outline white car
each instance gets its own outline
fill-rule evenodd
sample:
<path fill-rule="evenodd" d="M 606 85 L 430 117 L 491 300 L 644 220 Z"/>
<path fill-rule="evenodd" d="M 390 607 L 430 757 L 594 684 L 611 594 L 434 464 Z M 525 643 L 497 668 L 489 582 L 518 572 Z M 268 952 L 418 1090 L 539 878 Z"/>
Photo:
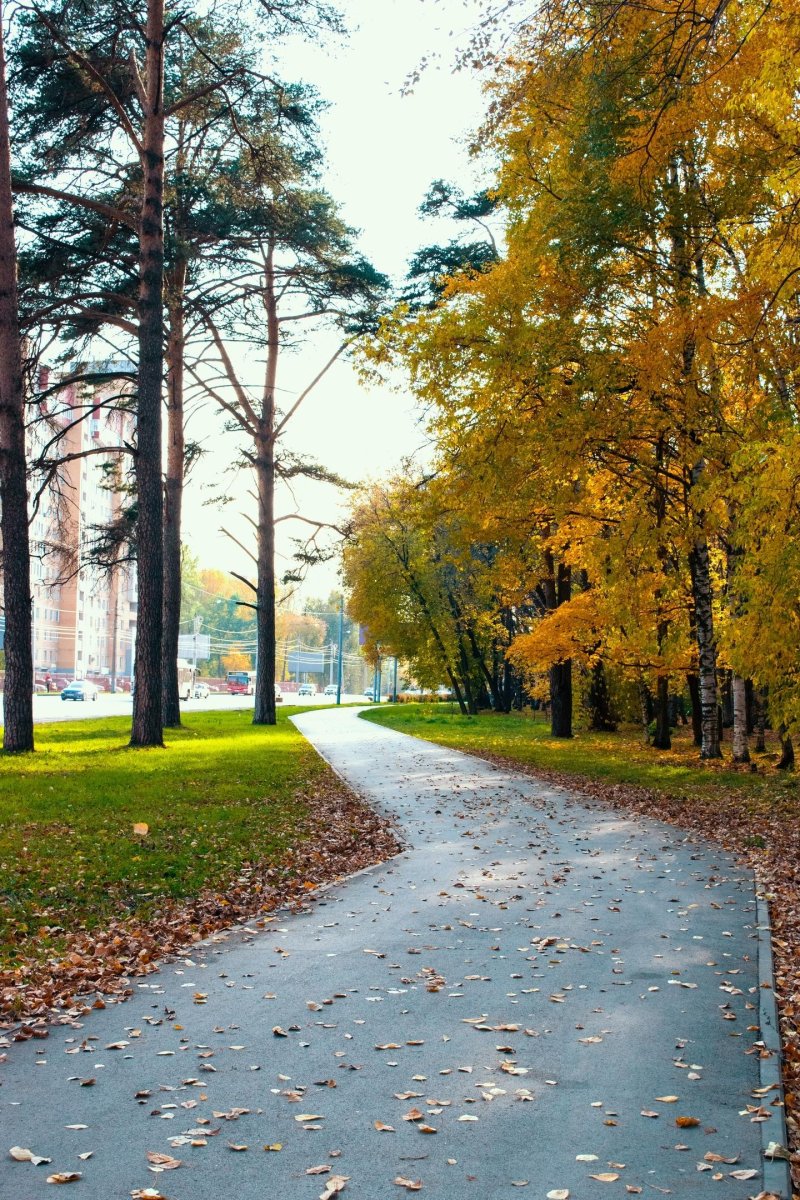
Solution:
<path fill-rule="evenodd" d="M 315 696 L 317 693 L 317 689 L 315 685 L 311 683 L 305 683 L 300 685 L 297 693 L 298 697 L 306 697 Z"/>
<path fill-rule="evenodd" d="M 194 686 L 193 695 L 194 699 L 207 699 L 210 694 L 210 689 L 207 683 L 201 682 L 196 682 Z"/>
<path fill-rule="evenodd" d="M 279 684 L 275 682 L 274 687 L 275 703 L 281 703 L 284 699 L 282 691 Z"/>

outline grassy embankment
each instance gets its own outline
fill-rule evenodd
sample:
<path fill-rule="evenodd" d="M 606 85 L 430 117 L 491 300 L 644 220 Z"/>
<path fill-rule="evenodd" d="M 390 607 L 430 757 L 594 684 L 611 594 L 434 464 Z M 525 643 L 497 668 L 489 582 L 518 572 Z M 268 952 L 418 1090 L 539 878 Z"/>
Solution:
<path fill-rule="evenodd" d="M 352 798 L 286 717 L 302 709 L 286 707 L 274 727 L 253 727 L 250 711 L 190 714 L 183 729 L 166 731 L 166 750 L 128 750 L 129 718 L 119 717 L 39 726 L 36 754 L 0 757 L 0 968 L 61 952 L 73 934 L 102 929 L 107 923 L 132 918 L 145 923 L 165 902 L 179 904 L 211 889 L 246 891 L 242 876 L 256 866 L 266 884 L 298 871 L 312 881 L 325 873 L 325 858 L 347 857 L 347 837 L 358 835 L 359 810 L 349 808 Z M 337 824 L 335 845 L 327 833 L 327 823 Z M 332 861 L 331 874 L 342 866 Z"/>

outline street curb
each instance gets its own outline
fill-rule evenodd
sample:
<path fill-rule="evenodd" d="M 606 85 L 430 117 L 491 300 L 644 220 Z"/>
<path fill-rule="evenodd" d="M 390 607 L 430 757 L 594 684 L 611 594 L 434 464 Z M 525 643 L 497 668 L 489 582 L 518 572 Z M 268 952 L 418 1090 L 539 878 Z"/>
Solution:
<path fill-rule="evenodd" d="M 769 1142 L 777 1142 L 784 1147 L 788 1145 L 782 1077 L 782 1057 L 778 1011 L 776 1002 L 769 902 L 756 887 L 758 949 L 759 1013 L 760 1037 L 769 1055 L 759 1059 L 761 1086 L 773 1088 L 780 1103 L 773 1110 L 773 1120 L 761 1122 L 762 1144 L 762 1157 Z M 790 1164 L 786 1159 L 763 1157 L 763 1185 L 765 1191 L 783 1200 L 792 1200 L 792 1187 Z"/>

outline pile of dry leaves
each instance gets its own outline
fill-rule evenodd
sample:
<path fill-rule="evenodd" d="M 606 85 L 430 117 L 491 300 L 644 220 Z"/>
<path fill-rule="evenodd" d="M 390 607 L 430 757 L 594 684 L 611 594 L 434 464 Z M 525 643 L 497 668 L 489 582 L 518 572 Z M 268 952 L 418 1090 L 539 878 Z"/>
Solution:
<path fill-rule="evenodd" d="M 800 825 L 797 800 L 777 799 L 769 812 L 750 813 L 738 795 L 715 796 L 714 803 L 672 796 L 664 792 L 626 784 L 613 784 L 527 765 L 493 753 L 471 751 L 501 767 L 513 769 L 601 800 L 605 804 L 665 821 L 723 846 L 754 871 L 761 891 L 768 898 L 770 909 L 776 992 L 780 1016 L 786 1115 L 795 1189 L 800 1193 Z"/>
<path fill-rule="evenodd" d="M 250 920 L 256 925 L 277 908 L 298 905 L 320 886 L 395 855 L 401 846 L 390 823 L 376 814 L 331 773 L 316 783 L 312 794 L 297 794 L 297 803 L 308 811 L 303 838 L 278 866 L 249 865 L 222 890 L 208 890 L 193 898 L 165 901 L 147 921 L 131 918 L 111 920 L 100 930 L 71 933 L 60 957 L 43 962 L 32 955 L 15 968 L 0 972 L 0 1029 L 15 1029 L 18 1041 L 45 1033 L 44 1022 L 72 1019 L 90 1007 L 104 1007 L 108 999 L 122 1000 L 131 994 L 130 979 L 155 971 L 157 962 L 216 932 Z"/>

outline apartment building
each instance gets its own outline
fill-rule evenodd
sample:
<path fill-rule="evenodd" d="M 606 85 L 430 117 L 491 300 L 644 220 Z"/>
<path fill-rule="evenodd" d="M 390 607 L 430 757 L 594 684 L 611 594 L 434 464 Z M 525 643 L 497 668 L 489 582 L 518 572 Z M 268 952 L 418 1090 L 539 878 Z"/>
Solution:
<path fill-rule="evenodd" d="M 33 601 L 33 642 L 35 675 L 39 680 L 47 675 L 116 680 L 131 679 L 137 600 L 135 564 L 124 564 L 110 574 L 87 561 L 95 528 L 109 524 L 118 513 L 123 498 L 113 484 L 125 473 L 127 455 L 119 449 L 132 443 L 134 417 L 112 404 L 120 389 L 118 381 L 100 384 L 73 383 L 55 392 L 51 390 L 56 380 L 45 370 L 39 378 L 39 411 L 30 428 L 32 457 L 42 454 L 60 465 L 46 469 L 32 480 L 31 565 Z M 91 365 L 91 372 L 113 371 L 115 363 Z"/>

